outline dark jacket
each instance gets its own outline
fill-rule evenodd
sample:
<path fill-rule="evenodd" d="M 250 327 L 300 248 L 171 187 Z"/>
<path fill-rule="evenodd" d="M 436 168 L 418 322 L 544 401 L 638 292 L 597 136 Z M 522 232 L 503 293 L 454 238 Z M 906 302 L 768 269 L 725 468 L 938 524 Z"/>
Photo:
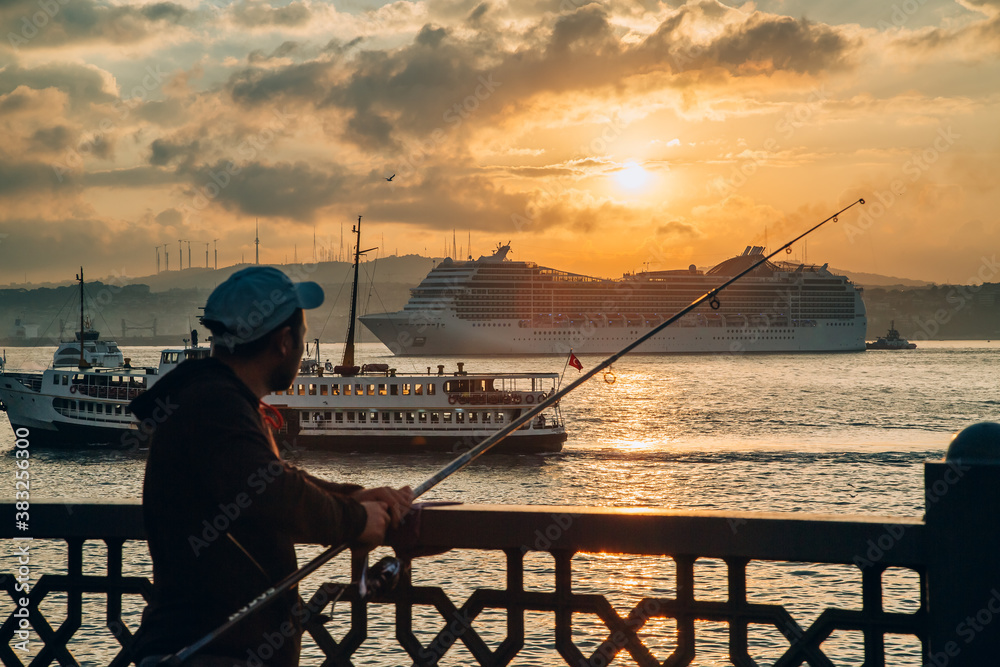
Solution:
<path fill-rule="evenodd" d="M 260 417 L 258 397 L 225 364 L 213 358 L 184 362 L 130 404 L 141 425 L 139 434 L 149 434 L 150 446 L 143 487 L 143 515 L 153 567 L 153 597 L 144 613 L 135 657 L 174 652 L 190 644 L 222 624 L 232 614 L 296 568 L 295 542 L 338 544 L 355 539 L 363 530 L 367 515 L 361 504 L 345 495 L 361 487 L 333 484 L 316 478 L 280 459 Z M 269 667 L 297 666 L 301 628 L 309 612 L 300 605 L 296 589 L 250 615 L 205 649 L 204 653 L 248 660 L 256 656 Z"/>

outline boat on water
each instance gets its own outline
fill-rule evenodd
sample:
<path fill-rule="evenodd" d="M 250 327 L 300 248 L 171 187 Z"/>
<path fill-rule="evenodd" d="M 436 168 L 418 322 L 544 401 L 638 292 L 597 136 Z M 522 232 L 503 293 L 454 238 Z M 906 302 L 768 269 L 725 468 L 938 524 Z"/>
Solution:
<path fill-rule="evenodd" d="M 555 391 L 560 377 L 555 373 L 476 373 L 467 371 L 461 361 L 450 374 L 439 364 L 435 374 L 429 366 L 426 373 L 400 373 L 383 363 L 355 364 L 356 307 L 360 256 L 361 218 L 353 229 L 356 240 L 350 317 L 342 364 L 320 363 L 319 340 L 314 341 L 314 358 L 304 359 L 295 383 L 286 391 L 277 391 L 266 400 L 281 413 L 285 423 L 279 430 L 302 448 L 324 450 L 413 452 L 418 451 L 439 451 L 459 453 L 467 451 Z M 505 438 L 491 453 L 542 453 L 560 451 L 567 436 L 558 404 Z"/>
<path fill-rule="evenodd" d="M 763 246 L 747 246 L 743 253 L 702 272 L 693 265 L 685 269 L 633 273 L 614 280 L 574 274 L 508 258 L 510 244 L 499 244 L 494 254 L 469 261 L 442 260 L 412 292 L 403 311 L 361 316 L 362 323 L 397 356 L 566 354 L 570 351 L 607 354 L 615 352 L 764 256 Z M 832 273 L 826 265 L 768 261 L 724 291 L 712 304 L 703 305 L 637 348 L 638 353 L 848 352 L 864 350 L 867 321 L 861 290 L 844 276 Z"/>
<path fill-rule="evenodd" d="M 466 451 L 555 391 L 557 373 L 469 373 L 461 363 L 448 375 L 440 365 L 436 372 L 400 374 L 386 364 L 372 363 L 356 366 L 354 362 L 354 328 L 351 324 L 343 364 L 334 368 L 320 363 L 319 342 L 315 342 L 315 358 L 303 359 L 300 375 L 290 389 L 274 392 L 266 399 L 284 418 L 278 435 L 293 447 L 331 451 L 380 452 Z M 156 381 L 185 360 L 209 357 L 210 347 L 199 347 L 194 331 L 190 347 L 163 349 L 157 367 L 134 368 L 127 360 L 111 365 L 96 365 L 78 358 L 75 366 L 55 364 L 41 372 L 13 371 L 0 367 L 0 408 L 6 411 L 13 430 L 29 428 L 31 445 L 54 448 L 143 448 L 148 444 L 149 426 L 139 423 L 128 409 L 129 402 L 154 385 Z M 559 407 L 555 406 L 506 438 L 491 453 L 539 453 L 559 451 L 567 437 Z M 357 281 L 355 276 L 351 313 L 356 311 Z"/>
<path fill-rule="evenodd" d="M 886 335 L 878 337 L 876 341 L 872 342 L 866 342 L 866 349 L 873 350 L 899 350 L 914 349 L 917 347 L 916 343 L 912 343 L 901 337 L 898 331 L 894 327 L 894 320 L 890 322 L 890 327 Z"/>

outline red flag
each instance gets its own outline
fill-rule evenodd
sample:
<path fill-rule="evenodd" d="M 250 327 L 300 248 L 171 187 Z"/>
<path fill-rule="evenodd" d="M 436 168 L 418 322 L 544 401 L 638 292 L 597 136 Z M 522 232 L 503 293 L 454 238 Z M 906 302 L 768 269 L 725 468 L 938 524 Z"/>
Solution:
<path fill-rule="evenodd" d="M 571 351 L 568 363 L 568 365 L 573 367 L 577 369 L 578 371 L 582 371 L 582 364 L 572 351 Z"/>

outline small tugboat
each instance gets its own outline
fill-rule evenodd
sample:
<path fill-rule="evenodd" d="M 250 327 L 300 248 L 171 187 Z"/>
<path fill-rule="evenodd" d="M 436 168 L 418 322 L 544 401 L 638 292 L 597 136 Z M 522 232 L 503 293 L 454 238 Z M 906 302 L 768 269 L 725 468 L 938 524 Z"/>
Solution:
<path fill-rule="evenodd" d="M 890 328 L 885 336 L 881 336 L 875 342 L 866 342 L 866 349 L 873 350 L 896 350 L 915 349 L 917 345 L 908 341 L 900 336 L 898 331 L 894 327 L 894 319 L 890 324 Z"/>

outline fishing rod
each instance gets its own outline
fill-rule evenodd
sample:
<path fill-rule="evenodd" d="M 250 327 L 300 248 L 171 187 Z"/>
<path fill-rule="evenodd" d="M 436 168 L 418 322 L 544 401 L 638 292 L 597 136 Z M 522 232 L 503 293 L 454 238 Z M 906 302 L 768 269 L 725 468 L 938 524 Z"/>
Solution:
<path fill-rule="evenodd" d="M 783 251 L 790 251 L 791 246 L 832 220 L 836 222 L 839 216 L 858 204 L 864 205 L 865 200 L 861 198 L 823 220 L 771 253 L 762 258 L 703 295 L 645 334 L 636 339 L 563 388 L 549 395 L 523 414 L 516 418 L 471 449 L 457 457 L 414 489 L 412 494 L 415 500 L 447 478 L 465 467 L 513 432 L 531 421 L 538 414 L 634 349 L 651 338 L 707 300 L 713 309 L 719 309 L 718 293 Z M 327 549 L 301 568 L 289 574 L 229 617 L 227 621 L 196 642 L 176 653 L 162 658 L 158 665 L 180 665 L 192 657 L 200 650 L 255 611 L 290 589 L 347 548 L 349 544 L 345 543 Z"/>

